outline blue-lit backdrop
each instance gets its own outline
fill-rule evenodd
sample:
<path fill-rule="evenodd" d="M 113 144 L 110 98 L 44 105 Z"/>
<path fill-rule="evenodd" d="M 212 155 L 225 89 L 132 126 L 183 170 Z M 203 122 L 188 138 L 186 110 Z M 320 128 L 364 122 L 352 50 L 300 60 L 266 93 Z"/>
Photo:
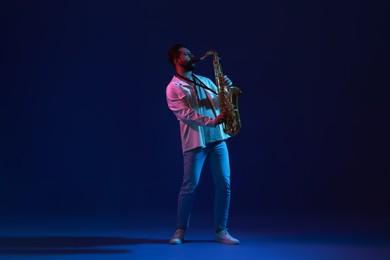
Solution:
<path fill-rule="evenodd" d="M 10 1 L 1 8 L 2 26 L 1 57 L 0 134 L 0 215 L 7 217 L 26 218 L 40 216 L 143 216 L 157 214 L 175 215 L 177 195 L 181 178 L 182 163 L 178 123 L 166 106 L 165 89 L 174 72 L 166 60 L 167 49 L 176 42 L 186 43 L 198 57 L 210 49 L 218 50 L 224 71 L 243 92 L 240 98 L 242 130 L 239 135 L 229 140 L 232 172 L 232 216 L 259 216 L 299 214 L 389 215 L 388 162 L 389 151 L 388 132 L 388 61 L 383 54 L 390 44 L 386 38 L 386 8 L 375 2 L 337 1 L 201 1 L 185 3 L 173 0 L 145 2 L 123 1 Z M 205 168 L 195 206 L 198 213 L 212 214 L 212 180 Z M 213 77 L 211 58 L 198 65 L 197 73 Z"/>

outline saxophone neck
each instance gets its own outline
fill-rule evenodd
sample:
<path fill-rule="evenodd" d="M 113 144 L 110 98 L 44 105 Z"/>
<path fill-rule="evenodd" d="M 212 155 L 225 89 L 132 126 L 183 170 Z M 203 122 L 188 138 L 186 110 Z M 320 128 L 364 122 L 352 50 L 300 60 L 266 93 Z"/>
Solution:
<path fill-rule="evenodd" d="M 207 51 L 204 55 L 199 58 L 193 59 L 192 63 L 195 63 L 203 60 L 207 57 L 211 55 L 214 55 L 214 58 L 217 54 L 217 52 L 213 50 L 208 50 L 210 51 Z"/>
<path fill-rule="evenodd" d="M 221 66 L 219 60 L 220 59 L 218 55 L 217 51 L 213 50 L 208 50 L 204 55 L 199 58 L 196 58 L 192 60 L 192 63 L 195 63 L 203 60 L 209 56 L 213 55 L 213 65 L 214 69 L 215 77 L 216 84 L 218 88 L 225 85 L 226 84 L 224 78 Z"/>

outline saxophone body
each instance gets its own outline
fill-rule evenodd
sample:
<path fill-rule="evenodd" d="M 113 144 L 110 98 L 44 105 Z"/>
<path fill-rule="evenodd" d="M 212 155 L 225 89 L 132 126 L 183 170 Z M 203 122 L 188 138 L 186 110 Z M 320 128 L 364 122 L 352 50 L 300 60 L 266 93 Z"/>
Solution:
<path fill-rule="evenodd" d="M 218 89 L 218 95 L 220 110 L 226 112 L 226 120 L 223 125 L 223 129 L 225 133 L 231 136 L 234 136 L 238 134 L 241 128 L 241 124 L 239 112 L 239 96 L 242 92 L 238 87 L 232 86 L 227 86 L 227 85 L 224 79 L 224 76 L 217 52 L 213 50 L 210 50 L 203 56 L 196 61 L 202 60 L 208 56 L 213 54 L 213 65 L 215 76 L 215 82 Z"/>

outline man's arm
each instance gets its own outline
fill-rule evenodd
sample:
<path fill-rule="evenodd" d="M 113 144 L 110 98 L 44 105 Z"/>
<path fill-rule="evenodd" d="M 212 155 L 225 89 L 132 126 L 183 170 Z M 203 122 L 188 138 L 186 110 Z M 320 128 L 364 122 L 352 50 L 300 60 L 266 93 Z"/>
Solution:
<path fill-rule="evenodd" d="M 186 100 L 186 95 L 181 91 L 180 91 L 178 87 L 171 85 L 167 87 L 166 94 L 167 101 L 169 109 L 173 112 L 178 119 L 185 123 L 190 124 L 196 126 L 201 126 L 214 127 L 224 122 L 225 118 L 225 114 L 223 113 L 216 117 L 218 118 L 212 118 L 205 116 L 199 114 L 191 108 Z"/>

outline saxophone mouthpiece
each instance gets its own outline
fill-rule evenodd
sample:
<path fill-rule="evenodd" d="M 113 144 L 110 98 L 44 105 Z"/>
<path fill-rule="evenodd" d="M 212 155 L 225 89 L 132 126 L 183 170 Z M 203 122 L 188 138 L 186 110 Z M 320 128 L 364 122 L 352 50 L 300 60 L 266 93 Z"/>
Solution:
<path fill-rule="evenodd" d="M 190 63 L 193 64 L 198 62 L 202 60 L 199 58 L 194 58 L 196 59 L 192 59 Z"/>

